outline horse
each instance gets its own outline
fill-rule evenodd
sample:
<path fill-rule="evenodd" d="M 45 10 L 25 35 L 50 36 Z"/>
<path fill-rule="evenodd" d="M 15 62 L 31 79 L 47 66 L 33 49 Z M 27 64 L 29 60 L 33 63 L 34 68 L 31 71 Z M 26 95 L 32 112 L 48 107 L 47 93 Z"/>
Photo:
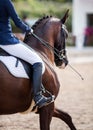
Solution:
<path fill-rule="evenodd" d="M 40 130 L 50 130 L 50 124 L 53 117 L 59 118 L 60 119 L 66 123 L 71 130 L 76 130 L 76 128 L 72 121 L 71 117 L 68 113 L 58 109 L 55 106 L 55 101 L 58 95 L 60 87 L 60 84 L 56 73 L 53 67 L 55 65 L 61 68 L 65 68 L 67 64 L 66 48 L 65 41 L 66 37 L 67 39 L 67 30 L 64 24 L 68 16 L 68 10 L 67 10 L 62 19 L 57 18 L 52 16 L 45 16 L 42 18 L 36 21 L 36 22 L 32 27 L 34 32 L 30 34 L 30 33 L 25 35 L 24 41 L 27 45 L 29 47 L 33 48 L 40 56 L 44 62 L 45 64 L 45 71 L 43 75 L 42 76 L 42 83 L 44 87 L 44 93 L 47 97 L 50 93 L 51 94 L 55 96 L 55 100 L 51 103 L 48 105 L 41 108 L 35 108 L 33 107 L 35 111 L 35 113 L 39 114 L 40 122 Z M 17 113 L 21 113 L 27 110 L 30 106 L 33 100 L 33 89 L 32 82 L 31 78 L 27 79 L 28 78 L 19 77 L 21 78 L 16 77 L 11 74 L 10 73 L 4 64 L 0 61 L 0 115 L 4 115 Z"/>

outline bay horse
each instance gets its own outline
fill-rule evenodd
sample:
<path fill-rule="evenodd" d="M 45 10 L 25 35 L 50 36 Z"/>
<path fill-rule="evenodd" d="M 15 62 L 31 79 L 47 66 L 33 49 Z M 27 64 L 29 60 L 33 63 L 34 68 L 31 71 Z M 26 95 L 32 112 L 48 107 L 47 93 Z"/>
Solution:
<path fill-rule="evenodd" d="M 27 45 L 28 46 L 34 49 L 41 57 L 45 63 L 46 68 L 42 78 L 42 82 L 46 90 L 52 94 L 53 95 L 55 95 L 55 100 L 59 92 L 60 84 L 55 71 L 53 67 L 54 64 L 59 67 L 65 67 L 67 64 L 66 49 L 65 40 L 67 36 L 67 32 L 65 27 L 64 24 L 68 16 L 68 10 L 64 15 L 62 19 L 60 19 L 50 16 L 44 17 L 38 20 L 32 27 L 35 33 L 31 34 L 26 34 L 24 41 Z M 33 87 L 31 84 L 31 79 L 22 78 L 18 78 L 11 75 L 3 63 L 0 60 L 0 115 L 11 114 L 22 112 L 26 111 L 29 107 L 32 101 L 33 97 Z M 50 130 L 50 124 L 53 116 L 54 117 L 59 118 L 67 124 L 71 130 L 76 130 L 76 129 L 72 121 L 72 120 L 71 116 L 67 113 L 56 108 L 55 105 L 55 101 L 50 104 L 41 108 L 37 108 L 36 114 L 37 113 L 39 114 L 40 124 L 40 130 Z M 48 93 L 44 93 L 47 95 L 48 97 Z"/>

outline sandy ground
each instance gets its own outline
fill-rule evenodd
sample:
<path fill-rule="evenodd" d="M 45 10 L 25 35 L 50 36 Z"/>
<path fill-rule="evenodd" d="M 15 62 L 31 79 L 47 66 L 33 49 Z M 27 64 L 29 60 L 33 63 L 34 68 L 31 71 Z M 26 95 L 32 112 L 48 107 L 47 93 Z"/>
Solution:
<path fill-rule="evenodd" d="M 72 61 L 72 63 L 71 63 L 81 74 L 84 78 L 83 82 L 78 75 L 74 72 L 73 71 L 69 66 L 62 70 L 56 68 L 57 73 L 60 81 L 61 85 L 60 91 L 58 97 L 56 101 L 56 106 L 61 109 L 69 113 L 72 117 L 74 123 L 77 128 L 77 130 L 93 130 L 93 61 L 85 62 L 80 62 L 76 63 Z M 8 115 L 4 116 L 0 116 L 0 130 L 39 130 L 39 124 L 38 115 L 34 114 L 35 113 L 32 113 L 24 115 L 20 114 Z M 53 118 L 51 124 L 51 130 L 69 130 L 68 126 L 65 123 L 58 119 Z M 71 56 L 72 60 L 74 58 L 76 57 Z M 78 56 L 81 57 L 81 55 Z"/>

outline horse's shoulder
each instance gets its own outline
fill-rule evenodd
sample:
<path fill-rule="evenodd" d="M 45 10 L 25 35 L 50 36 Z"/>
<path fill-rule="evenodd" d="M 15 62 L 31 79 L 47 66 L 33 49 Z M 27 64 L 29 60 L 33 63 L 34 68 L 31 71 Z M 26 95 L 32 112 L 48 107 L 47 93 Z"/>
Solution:
<path fill-rule="evenodd" d="M 55 75 L 56 75 L 55 66 L 55 65 L 51 63 L 51 62 L 45 53 L 44 53 L 40 51 L 41 52 L 37 52 L 38 54 L 41 58 L 45 64 L 46 70 L 49 71 L 49 72 L 54 74 Z"/>

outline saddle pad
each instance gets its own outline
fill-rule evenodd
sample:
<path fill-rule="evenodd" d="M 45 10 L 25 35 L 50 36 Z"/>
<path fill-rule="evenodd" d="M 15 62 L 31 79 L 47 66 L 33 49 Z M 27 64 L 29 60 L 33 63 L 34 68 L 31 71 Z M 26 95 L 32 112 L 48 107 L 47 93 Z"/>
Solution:
<path fill-rule="evenodd" d="M 17 58 L 16 58 L 12 56 L 0 56 L 0 61 L 6 66 L 9 71 L 13 76 L 21 78 L 25 78 L 29 79 L 29 78 L 21 62 L 20 61 L 19 59 L 18 62 L 18 66 L 16 67 Z"/>

